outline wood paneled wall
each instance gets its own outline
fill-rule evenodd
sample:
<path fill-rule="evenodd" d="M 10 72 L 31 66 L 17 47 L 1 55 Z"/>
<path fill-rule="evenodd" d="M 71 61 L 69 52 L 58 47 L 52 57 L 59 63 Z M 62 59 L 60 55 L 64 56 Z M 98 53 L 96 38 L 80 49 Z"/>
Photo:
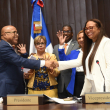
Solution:
<path fill-rule="evenodd" d="M 87 20 L 92 18 L 96 18 L 101 20 L 105 28 L 105 30 L 108 36 L 110 36 L 110 28 L 109 30 L 110 22 L 110 0 L 43 0 L 44 2 L 44 8 L 42 8 L 42 10 L 45 20 L 46 24 L 50 37 L 53 46 L 57 44 L 58 44 L 58 40 L 56 36 L 56 32 L 59 30 L 62 30 L 62 26 L 65 25 L 71 25 L 71 26 L 73 30 L 73 39 L 76 40 L 77 33 L 82 29 L 83 29 L 84 25 Z M 25 43 L 27 46 L 27 52 L 29 49 L 30 38 L 31 26 L 32 11 L 31 4 L 31 0 L 0 0 L 0 30 L 3 26 L 8 25 L 13 25 L 17 28 L 19 35 L 19 43 Z"/>

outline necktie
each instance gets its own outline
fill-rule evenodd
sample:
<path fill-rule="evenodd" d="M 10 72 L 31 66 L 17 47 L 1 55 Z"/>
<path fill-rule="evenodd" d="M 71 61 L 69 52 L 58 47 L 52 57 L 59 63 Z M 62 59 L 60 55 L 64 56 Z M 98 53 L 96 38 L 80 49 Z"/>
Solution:
<path fill-rule="evenodd" d="M 66 55 L 67 49 L 67 45 L 69 44 L 65 43 L 64 48 L 65 48 L 64 51 Z"/>

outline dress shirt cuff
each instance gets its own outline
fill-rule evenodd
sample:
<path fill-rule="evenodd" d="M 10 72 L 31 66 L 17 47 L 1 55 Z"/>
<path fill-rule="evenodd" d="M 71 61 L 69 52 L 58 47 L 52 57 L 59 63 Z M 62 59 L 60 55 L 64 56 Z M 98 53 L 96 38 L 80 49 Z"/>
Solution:
<path fill-rule="evenodd" d="M 59 67 L 57 67 L 58 71 L 60 71 Z M 61 61 L 57 61 L 59 65 L 59 63 Z"/>
<path fill-rule="evenodd" d="M 45 64 L 45 60 L 41 60 L 40 67 L 43 67 Z"/>
<path fill-rule="evenodd" d="M 64 45 L 59 45 L 59 49 L 63 49 L 64 47 Z"/>

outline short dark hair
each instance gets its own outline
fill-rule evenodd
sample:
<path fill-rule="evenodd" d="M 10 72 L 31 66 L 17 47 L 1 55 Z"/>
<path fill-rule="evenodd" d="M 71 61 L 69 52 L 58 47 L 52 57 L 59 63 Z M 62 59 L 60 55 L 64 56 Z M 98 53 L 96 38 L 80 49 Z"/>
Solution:
<path fill-rule="evenodd" d="M 71 28 L 71 32 L 73 33 L 72 27 L 69 25 L 64 25 L 62 28 L 62 29 L 67 26 Z"/>

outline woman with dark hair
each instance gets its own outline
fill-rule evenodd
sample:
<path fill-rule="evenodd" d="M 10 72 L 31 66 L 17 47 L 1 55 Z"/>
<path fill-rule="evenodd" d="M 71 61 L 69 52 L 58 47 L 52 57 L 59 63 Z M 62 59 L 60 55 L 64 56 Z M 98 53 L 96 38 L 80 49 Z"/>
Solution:
<path fill-rule="evenodd" d="M 85 80 L 84 85 L 82 90 L 81 95 L 83 95 L 87 92 L 103 92 L 104 90 L 104 84 L 106 87 L 106 92 L 110 92 L 110 50 L 109 52 L 110 46 L 110 40 L 106 35 L 104 31 L 103 26 L 100 20 L 96 19 L 90 19 L 92 20 L 88 20 L 85 24 L 84 30 L 84 46 L 82 54 L 81 51 L 77 59 L 68 61 L 60 61 L 58 65 L 59 66 L 59 70 L 62 70 L 79 66 L 83 65 L 83 67 L 85 75 Z M 100 62 L 100 66 L 99 64 Z"/>

